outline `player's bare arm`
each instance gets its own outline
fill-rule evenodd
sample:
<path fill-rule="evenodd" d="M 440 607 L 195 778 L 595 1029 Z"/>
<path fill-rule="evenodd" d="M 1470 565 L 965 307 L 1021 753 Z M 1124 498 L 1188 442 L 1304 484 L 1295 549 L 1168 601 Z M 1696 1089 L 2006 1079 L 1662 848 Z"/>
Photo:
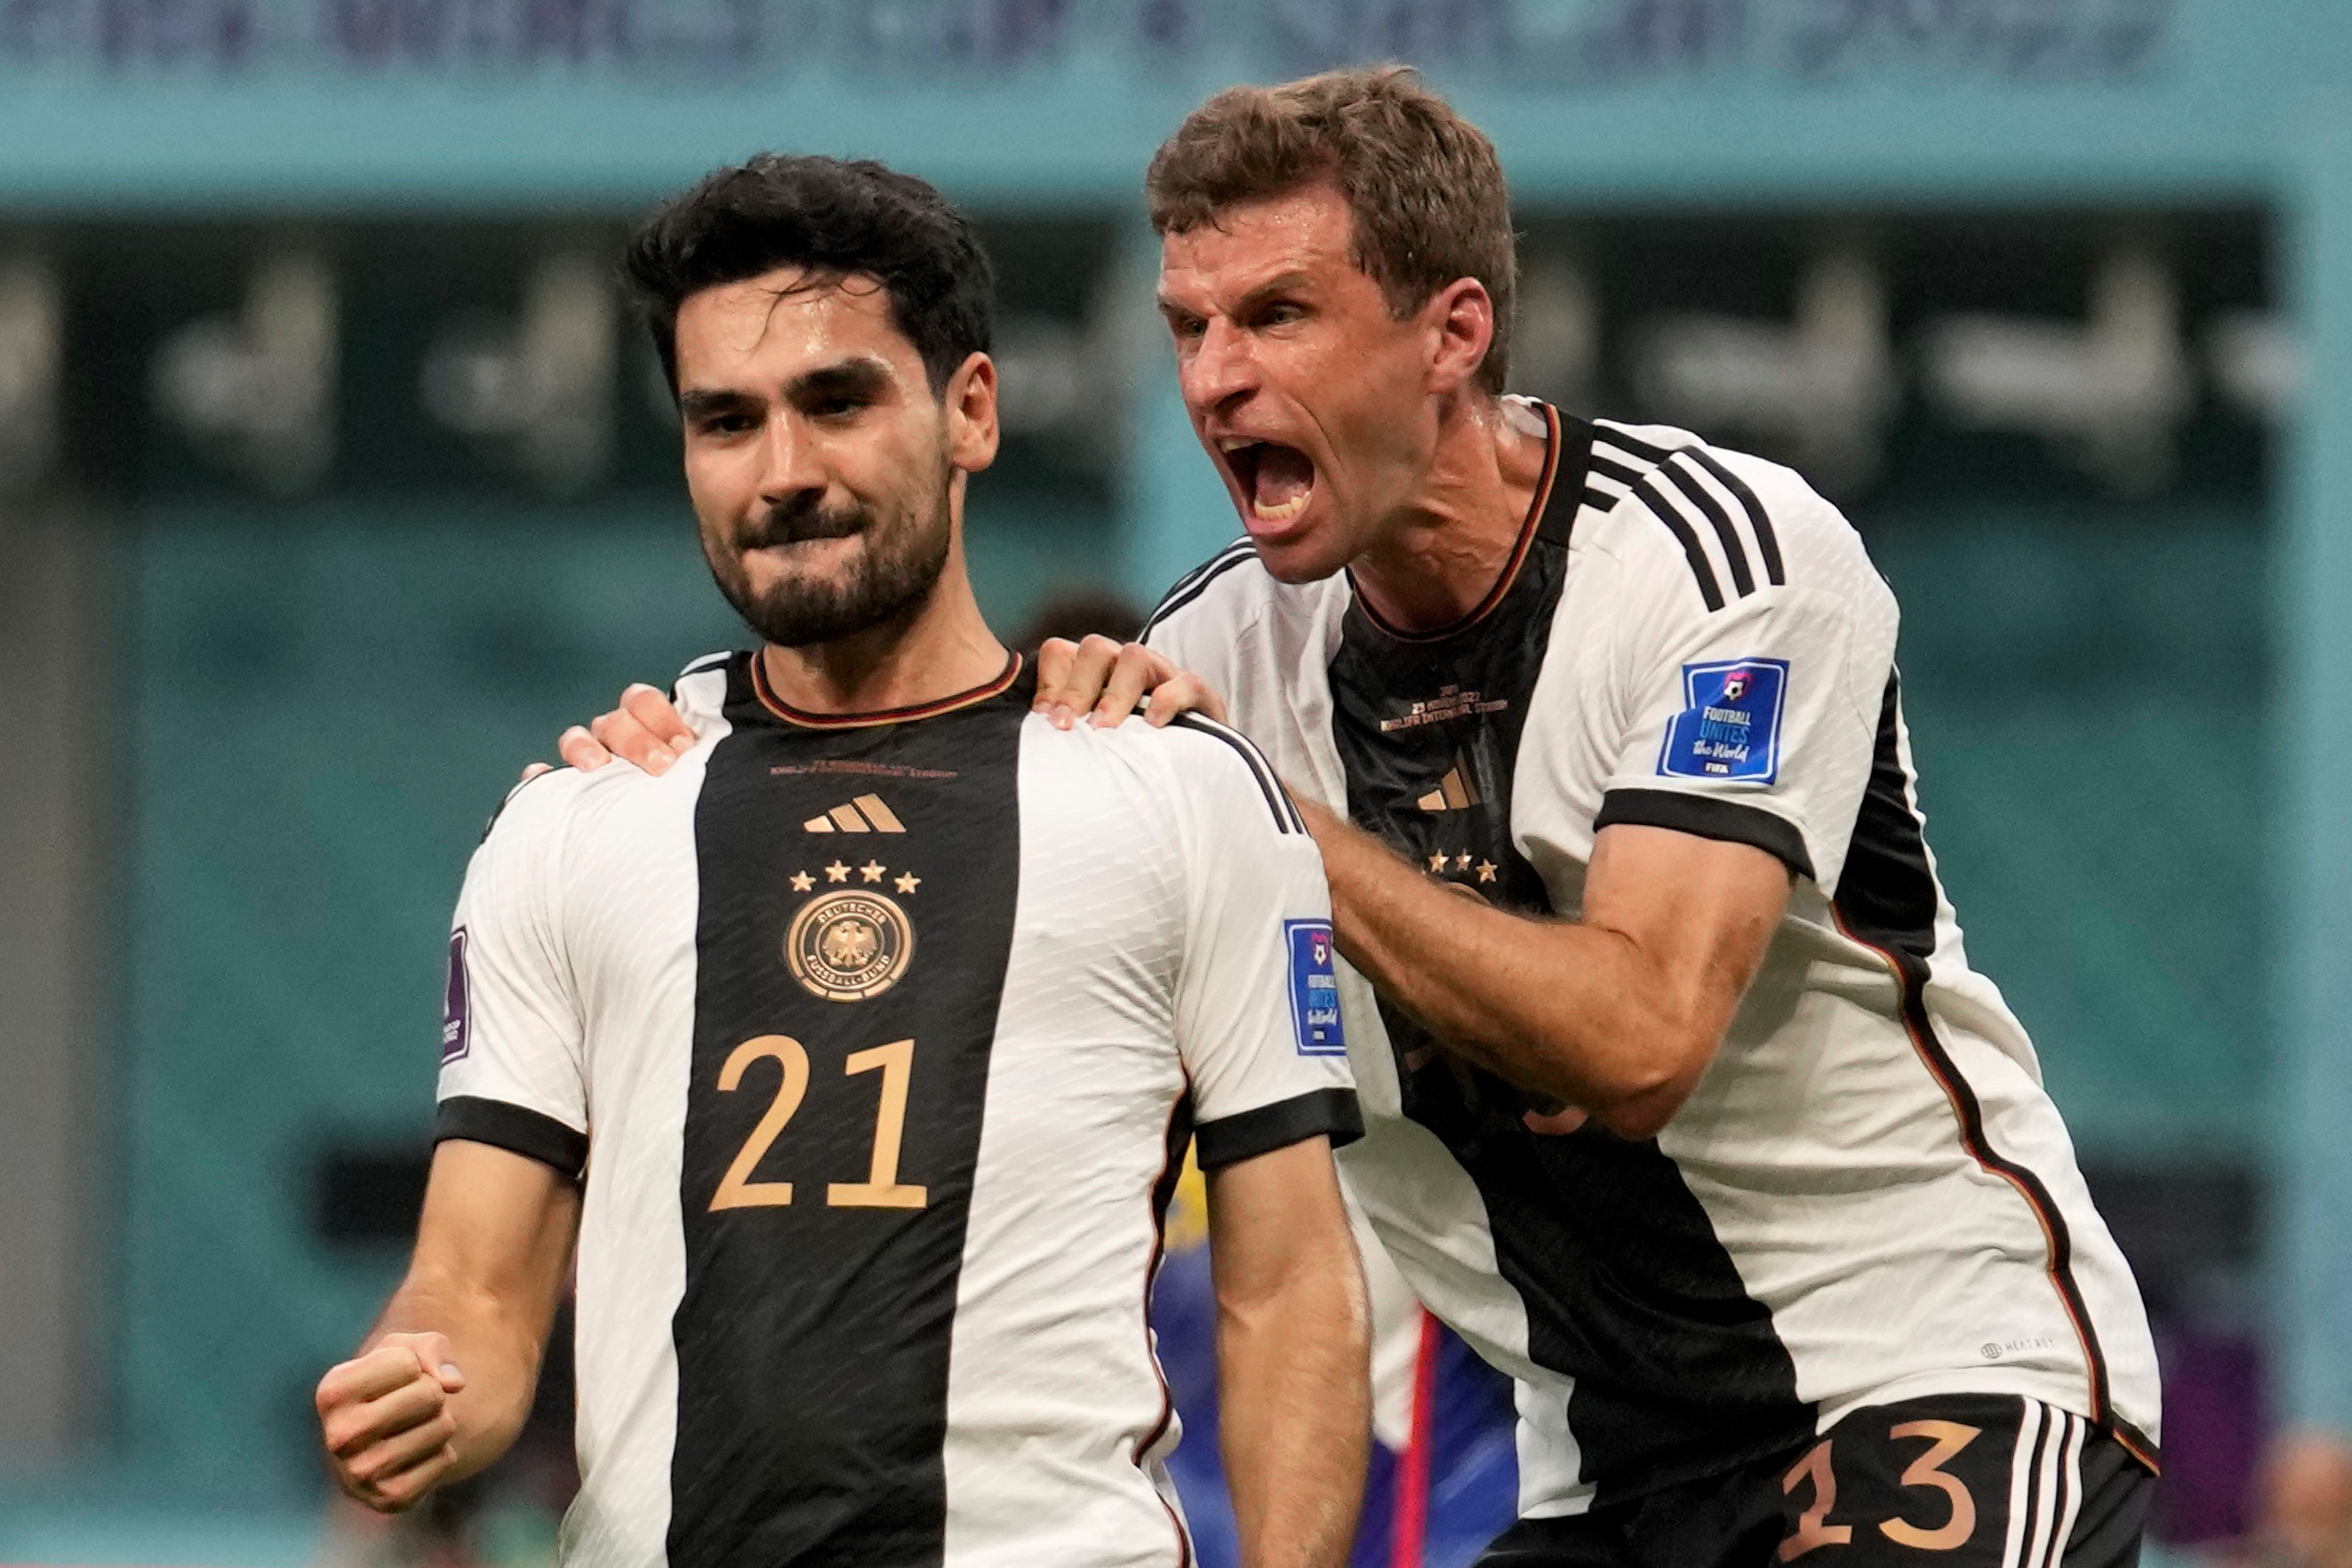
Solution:
<path fill-rule="evenodd" d="M 1579 921 L 1536 921 L 1472 902 L 1425 876 L 1379 841 L 1308 802 L 1299 805 L 1323 853 L 1332 891 L 1336 939 L 1342 952 L 1380 990 L 1454 1049 L 1518 1086 L 1587 1111 L 1622 1137 L 1653 1137 L 1681 1106 L 1719 1046 L 1787 907 L 1791 877 L 1782 861 L 1756 847 L 1646 826 L 1612 825 L 1598 834 Z"/>
<path fill-rule="evenodd" d="M 1360 1508 L 1369 1450 L 1369 1306 L 1327 1139 L 1315 1137 L 1213 1170 L 1206 1175 L 1216 1299 L 1222 1445 L 1246 1568 L 1335 1568 L 1347 1560 Z"/>
<path fill-rule="evenodd" d="M 358 1353 L 327 1372 L 314 1395 L 327 1456 L 337 1483 L 354 1499 L 383 1512 L 404 1511 L 441 1484 L 475 1473 L 496 1460 L 513 1442 L 527 1416 L 577 1226 L 581 1201 L 577 1186 L 547 1164 L 488 1145 L 450 1139 L 436 1149 L 415 1253 L 406 1276 Z"/>

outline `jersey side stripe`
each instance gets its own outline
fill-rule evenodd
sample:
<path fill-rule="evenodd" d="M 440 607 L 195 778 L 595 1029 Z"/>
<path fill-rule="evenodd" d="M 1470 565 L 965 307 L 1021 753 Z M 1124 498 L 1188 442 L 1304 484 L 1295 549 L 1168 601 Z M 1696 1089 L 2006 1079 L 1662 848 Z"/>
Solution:
<path fill-rule="evenodd" d="M 1712 527 L 1723 549 L 1738 594 L 1744 597 L 1755 592 L 1755 581 L 1749 566 L 1748 552 L 1725 509 L 1679 461 L 1670 460 L 1657 470 L 1695 504 Z"/>
<path fill-rule="evenodd" d="M 1597 437 L 1590 466 L 1591 471 L 1630 487 L 1643 477 L 1641 470 L 1601 454 L 1601 438 Z"/>
<path fill-rule="evenodd" d="M 1989 1141 L 1980 1101 L 1934 1027 L 1925 1002 L 1939 897 L 1925 850 L 1924 832 L 1913 800 L 1910 774 L 1902 759 L 1899 677 L 1891 671 L 1885 695 L 1873 770 L 1832 914 L 1841 933 L 1878 955 L 1898 984 L 1899 1016 L 1916 1054 L 1951 1107 L 1962 1148 L 1981 1168 L 2009 1183 L 2025 1203 L 2044 1235 L 2047 1277 L 2074 1330 L 2085 1362 L 2092 1420 L 2104 1427 L 2112 1425 L 2108 1370 L 2095 1323 L 2072 1270 L 2072 1233 L 2045 1182 L 2032 1170 L 2000 1153 Z M 1874 851 L 1877 864 L 1865 863 L 1865 848 Z"/>
<path fill-rule="evenodd" d="M 1254 557 L 1255 548 L 1245 540 L 1233 545 L 1179 582 L 1147 619 L 1138 639 L 1145 639 L 1170 616 L 1197 599 L 1216 578 Z"/>
<path fill-rule="evenodd" d="M 1610 512 L 1623 497 L 1620 495 L 1613 495 L 1594 486 L 1587 485 L 1581 492 L 1581 506 L 1603 513 Z"/>
<path fill-rule="evenodd" d="M 1785 586 L 1786 577 L 1776 535 L 1766 510 L 1750 487 L 1703 447 L 1685 448 L 1685 454 L 1703 467 L 1738 500 L 1748 518 L 1770 584 Z"/>
<path fill-rule="evenodd" d="M 1675 536 L 1680 543 L 1709 612 L 1723 609 L 1725 601 L 1712 568 L 1695 531 L 1655 486 L 1654 479 L 1645 477 L 1632 491 Z"/>
<path fill-rule="evenodd" d="M 1141 1282 L 1144 1323 L 1149 1324 L 1153 1287 L 1165 1253 L 1166 1215 L 1181 1176 L 1185 1148 L 1193 1141 L 1194 1120 L 1192 1100 L 1189 1087 L 1171 1108 L 1165 1135 L 1163 1166 L 1150 1195 L 1154 1236 L 1151 1254 Z M 1160 1387 L 1161 1412 L 1144 1440 L 1135 1447 L 1130 1458 L 1139 1469 L 1147 1465 L 1175 1418 L 1172 1393 L 1146 1329 L 1146 1350 Z M 1179 1568 L 1192 1568 L 1190 1532 L 1164 1495 L 1159 1499 L 1177 1538 Z"/>
<path fill-rule="evenodd" d="M 680 672 L 679 679 L 718 670 L 727 666 L 735 656 L 730 652 L 708 655 L 692 662 Z"/>
<path fill-rule="evenodd" d="M 1174 722 L 1216 738 L 1233 748 L 1244 760 L 1265 799 L 1279 832 L 1306 834 L 1307 828 L 1273 769 L 1253 743 L 1240 733 L 1197 712 L 1180 713 Z"/>

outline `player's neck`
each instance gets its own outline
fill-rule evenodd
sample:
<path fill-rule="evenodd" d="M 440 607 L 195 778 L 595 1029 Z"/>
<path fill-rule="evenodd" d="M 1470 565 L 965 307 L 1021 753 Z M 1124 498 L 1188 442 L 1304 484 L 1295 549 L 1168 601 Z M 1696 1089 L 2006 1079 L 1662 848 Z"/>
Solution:
<path fill-rule="evenodd" d="M 856 714 L 921 707 L 982 687 L 1003 672 L 1009 654 L 984 623 L 971 590 L 959 537 L 930 595 L 906 614 L 835 641 L 794 647 L 768 644 L 762 650 L 763 669 L 775 698 L 790 707 L 814 714 Z"/>
<path fill-rule="evenodd" d="M 1481 604 L 1507 566 L 1541 484 L 1549 450 L 1543 426 L 1531 427 L 1498 398 L 1467 398 L 1443 420 L 1429 468 L 1408 502 L 1395 510 L 1379 542 L 1349 563 L 1355 589 L 1381 621 L 1412 631 L 1440 629 L 1464 618 Z"/>

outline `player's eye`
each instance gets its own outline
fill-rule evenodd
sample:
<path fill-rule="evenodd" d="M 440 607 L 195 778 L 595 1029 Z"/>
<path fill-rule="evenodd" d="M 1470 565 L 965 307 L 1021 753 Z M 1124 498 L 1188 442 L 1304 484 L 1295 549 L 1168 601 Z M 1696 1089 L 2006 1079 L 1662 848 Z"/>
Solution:
<path fill-rule="evenodd" d="M 697 429 L 704 435 L 716 437 L 744 434 L 757 428 L 759 422 L 755 416 L 738 411 L 714 414 L 696 421 Z"/>
<path fill-rule="evenodd" d="M 1265 327 L 1276 327 L 1295 323 L 1305 319 L 1307 314 L 1303 307 L 1290 300 L 1274 300 L 1267 303 L 1256 312 L 1256 324 Z"/>

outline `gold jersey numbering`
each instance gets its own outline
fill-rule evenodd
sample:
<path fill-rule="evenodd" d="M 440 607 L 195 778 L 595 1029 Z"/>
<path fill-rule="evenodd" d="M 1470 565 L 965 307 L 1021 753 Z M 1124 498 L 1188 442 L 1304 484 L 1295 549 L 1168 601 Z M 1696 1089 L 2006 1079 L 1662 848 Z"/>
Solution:
<path fill-rule="evenodd" d="M 781 1072 L 775 1094 L 721 1179 L 709 1206 L 711 1212 L 738 1208 L 790 1205 L 795 1190 L 792 1181 L 752 1181 L 750 1177 L 799 1110 L 808 1092 L 812 1068 L 806 1047 L 789 1036 L 755 1037 L 738 1045 L 723 1064 L 716 1085 L 720 1092 L 734 1092 L 753 1063 L 772 1058 Z M 881 1079 L 867 1180 L 826 1184 L 825 1206 L 911 1209 L 927 1207 L 928 1187 L 898 1181 L 914 1059 L 915 1040 L 908 1038 L 850 1054 L 844 1062 L 845 1077 L 879 1071 Z"/>

